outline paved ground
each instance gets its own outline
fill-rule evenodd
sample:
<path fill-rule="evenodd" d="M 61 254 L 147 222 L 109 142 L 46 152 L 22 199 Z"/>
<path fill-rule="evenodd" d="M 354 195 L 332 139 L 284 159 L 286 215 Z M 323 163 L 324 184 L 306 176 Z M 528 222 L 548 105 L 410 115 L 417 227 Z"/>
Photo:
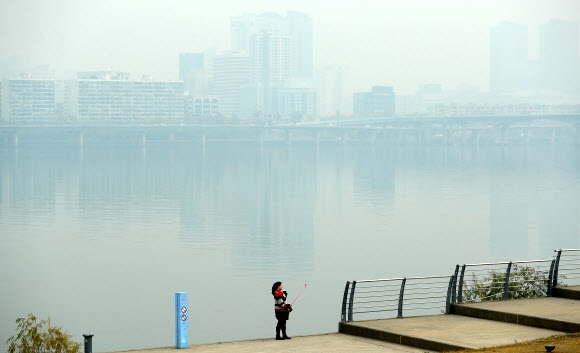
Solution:
<path fill-rule="evenodd" d="M 425 342 L 452 346 L 456 347 L 477 348 L 496 346 L 531 340 L 563 333 L 552 329 L 550 322 L 580 323 L 580 300 L 549 297 L 544 298 L 475 303 L 458 305 L 476 309 L 527 316 L 547 320 L 549 329 L 527 326 L 460 315 L 440 315 L 394 319 L 351 322 L 345 323 L 355 330 L 370 332 L 369 337 L 381 337 L 397 343 L 404 342 L 416 343 L 418 341 L 426 347 Z M 290 340 L 278 341 L 271 339 L 266 339 L 197 345 L 193 345 L 180 351 L 196 353 L 245 352 L 265 352 L 269 353 L 290 352 L 371 352 L 398 353 L 421 353 L 430 351 L 373 339 L 339 333 L 294 337 Z M 177 351 L 174 347 L 128 351 L 134 353 L 165 353 Z M 580 286 L 569 287 L 570 290 L 580 290 Z"/>
<path fill-rule="evenodd" d="M 198 345 L 191 345 L 186 349 L 178 350 L 184 353 L 229 353 L 233 352 L 248 353 L 255 353 L 262 352 L 266 353 L 299 352 L 328 352 L 349 353 L 353 352 L 384 353 L 415 353 L 432 352 L 425 350 L 371 339 L 338 333 L 307 336 L 294 337 L 290 340 L 277 341 L 273 339 L 243 341 Z M 167 348 L 162 348 L 134 351 L 126 351 L 133 353 L 175 353 L 176 349 L 172 346 Z"/>
<path fill-rule="evenodd" d="M 434 315 L 399 319 L 363 321 L 353 323 L 359 327 L 371 328 L 378 331 L 387 332 L 396 336 L 414 337 L 460 347 L 475 349 L 516 343 L 559 334 L 563 334 L 563 332 L 488 320 L 456 315 Z"/>
<path fill-rule="evenodd" d="M 490 310 L 505 313 L 538 317 L 554 320 L 563 320 L 580 324 L 580 301 L 553 297 L 547 297 L 543 298 L 500 301 L 475 303 L 473 304 L 462 304 L 460 305 L 481 309 Z"/>

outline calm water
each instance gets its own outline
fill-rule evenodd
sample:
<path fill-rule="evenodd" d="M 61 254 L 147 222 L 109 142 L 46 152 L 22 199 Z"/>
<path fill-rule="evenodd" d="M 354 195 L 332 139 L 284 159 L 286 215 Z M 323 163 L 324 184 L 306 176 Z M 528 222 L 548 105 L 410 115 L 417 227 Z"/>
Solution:
<path fill-rule="evenodd" d="M 0 149 L 0 339 L 2 343 L 15 332 L 15 319 L 31 312 L 67 329 L 81 343 L 83 333 L 94 333 L 93 348 L 96 352 L 174 345 L 174 291 L 187 291 L 190 296 L 190 344 L 269 337 L 273 337 L 275 322 L 269 290 L 273 282 L 282 280 L 292 299 L 306 282 L 309 286 L 295 306 L 288 325 L 289 335 L 336 332 L 345 280 L 410 276 L 451 275 L 456 263 L 543 259 L 552 258 L 554 248 L 580 248 L 580 146 L 447 147 L 437 146 L 375 147 L 354 145 L 271 147 L 209 144 L 205 149 L 193 145 L 141 148 L 69 148 L 61 147 Z"/>

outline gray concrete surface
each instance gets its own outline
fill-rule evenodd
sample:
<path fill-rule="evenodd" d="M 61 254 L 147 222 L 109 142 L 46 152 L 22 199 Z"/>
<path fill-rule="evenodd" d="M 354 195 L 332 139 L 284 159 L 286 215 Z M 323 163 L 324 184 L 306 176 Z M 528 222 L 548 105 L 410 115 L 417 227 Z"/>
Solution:
<path fill-rule="evenodd" d="M 562 329 L 575 329 L 580 323 L 580 301 L 569 299 L 551 297 L 543 298 L 488 302 L 454 305 L 452 310 L 470 315 L 440 315 L 381 320 L 362 321 L 339 323 L 339 330 L 351 334 L 337 333 L 294 337 L 290 340 L 278 341 L 271 339 L 264 339 L 197 345 L 191 345 L 186 349 L 178 350 L 185 352 L 215 353 L 226 352 L 265 352 L 269 353 L 290 352 L 371 352 L 398 353 L 418 353 L 465 348 L 474 349 L 522 342 L 564 333 Z M 135 353 L 165 353 L 178 351 L 173 347 L 155 349 L 124 351 Z M 567 291 L 580 291 L 580 286 L 566 287 Z M 479 315 L 487 318 L 474 317 Z"/>
<path fill-rule="evenodd" d="M 397 319 L 364 321 L 341 323 L 341 332 L 352 333 L 356 332 L 365 336 L 397 342 L 434 350 L 474 349 L 505 345 L 564 333 L 557 331 L 531 327 L 508 323 L 456 315 L 434 315 L 428 316 Z"/>
<path fill-rule="evenodd" d="M 262 352 L 266 353 L 301 352 L 326 352 L 349 353 L 354 352 L 377 353 L 414 353 L 433 352 L 421 349 L 360 337 L 337 333 L 329 334 L 292 337 L 291 340 L 276 341 L 275 339 L 265 339 L 220 343 L 197 345 L 191 345 L 187 348 L 178 350 L 173 347 L 151 349 L 145 350 L 123 351 L 129 353 L 174 353 L 178 352 L 189 353 L 229 353 L 233 352 L 248 353 L 257 353 Z"/>
<path fill-rule="evenodd" d="M 476 303 L 452 305 L 451 313 L 462 315 L 492 320 L 555 330 L 572 333 L 575 332 L 580 332 L 580 301 L 570 299 L 550 297 L 525 299 L 501 301 L 495 301 Z"/>

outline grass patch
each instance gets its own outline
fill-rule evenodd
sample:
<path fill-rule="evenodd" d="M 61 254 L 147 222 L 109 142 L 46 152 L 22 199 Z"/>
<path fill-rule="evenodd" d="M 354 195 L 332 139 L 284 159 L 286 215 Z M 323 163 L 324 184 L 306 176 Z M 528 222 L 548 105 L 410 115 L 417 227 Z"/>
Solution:
<path fill-rule="evenodd" d="M 453 351 L 453 353 L 464 352 L 499 353 L 539 353 L 546 352 L 545 345 L 554 345 L 556 349 L 551 353 L 576 353 L 580 352 L 580 333 L 576 333 L 574 334 L 569 334 L 552 336 L 522 343 L 517 343 L 509 345 L 475 350 L 469 350 Z"/>

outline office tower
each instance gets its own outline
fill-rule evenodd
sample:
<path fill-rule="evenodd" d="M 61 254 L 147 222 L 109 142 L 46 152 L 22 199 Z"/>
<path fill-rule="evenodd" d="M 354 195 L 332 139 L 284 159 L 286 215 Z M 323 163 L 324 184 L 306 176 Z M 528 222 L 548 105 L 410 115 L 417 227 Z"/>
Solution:
<path fill-rule="evenodd" d="M 206 62 L 204 53 L 180 53 L 179 58 L 179 80 L 183 81 L 185 91 L 194 96 L 199 95 L 204 95 L 208 93 L 208 83 L 209 79 L 208 75 L 208 71 L 206 67 Z"/>
<path fill-rule="evenodd" d="M 320 116 L 333 116 L 346 113 L 346 101 L 350 101 L 351 97 L 347 97 L 345 90 L 347 75 L 347 70 L 344 68 L 339 68 L 325 67 L 317 71 L 315 88 L 317 93 L 317 111 Z M 350 96 L 350 92 L 347 94 Z"/>
<path fill-rule="evenodd" d="M 363 117 L 367 116 L 386 117 L 394 116 L 395 112 L 395 94 L 392 86 L 373 86 L 370 92 L 356 92 L 353 94 L 354 114 Z"/>
<path fill-rule="evenodd" d="M 288 32 L 288 24 L 285 18 L 275 13 L 269 13 L 255 14 L 248 14 L 241 16 L 233 17 L 231 20 L 231 44 L 232 50 L 249 52 L 250 46 L 250 38 L 254 35 L 262 31 L 287 34 Z"/>
<path fill-rule="evenodd" d="M 579 88 L 578 83 L 579 76 L 578 39 L 578 24 L 575 22 L 571 22 L 560 20 L 552 20 L 544 25 L 540 26 L 540 48 L 539 63 L 541 86 L 549 90 L 564 91 L 568 91 Z"/>
<path fill-rule="evenodd" d="M 218 54 L 214 57 L 213 67 L 213 82 L 215 95 L 219 97 L 220 112 L 227 117 L 240 117 L 241 111 L 242 89 L 247 87 L 250 81 L 250 66 L 249 57 L 247 53 L 239 51 L 230 51 Z"/>
<path fill-rule="evenodd" d="M 282 113 L 275 110 L 273 99 L 282 89 L 299 90 L 312 90 L 313 82 L 313 57 L 312 22 L 308 14 L 296 12 L 288 12 L 285 17 L 274 13 L 250 14 L 233 18 L 231 23 L 232 39 L 232 48 L 249 52 L 250 66 L 250 85 L 244 90 L 243 107 L 244 114 L 258 115 L 264 117 L 278 116 Z"/>
<path fill-rule="evenodd" d="M 311 18 L 308 14 L 299 12 L 288 12 L 287 15 L 288 29 L 288 33 L 293 40 L 292 43 L 292 59 L 293 63 L 292 68 L 292 77 L 308 78 L 312 78 L 314 74 L 313 42 L 313 27 Z"/>
<path fill-rule="evenodd" d="M 3 80 L 1 94 L 2 119 L 6 121 L 30 121 L 53 120 L 55 117 L 55 84 L 54 80 L 48 79 L 33 79 L 28 75 L 21 75 L 20 78 L 8 79 Z"/>
<path fill-rule="evenodd" d="M 272 109 L 272 91 L 277 88 L 281 88 L 290 78 L 292 69 L 291 56 L 292 38 L 288 35 L 272 32 L 263 31 L 254 35 L 250 39 L 250 50 L 249 54 L 250 60 L 250 82 L 259 95 L 262 99 L 256 101 L 260 102 L 254 110 L 267 114 L 271 114 L 275 113 Z"/>
<path fill-rule="evenodd" d="M 316 96 L 315 90 L 310 89 L 290 88 L 272 89 L 272 111 L 281 116 L 289 117 L 294 120 L 299 121 L 305 116 L 314 117 L 317 111 Z"/>
<path fill-rule="evenodd" d="M 503 22 L 490 30 L 490 91 L 508 91 L 529 88 L 531 84 L 528 56 L 528 33 L 527 26 L 514 23 Z"/>

